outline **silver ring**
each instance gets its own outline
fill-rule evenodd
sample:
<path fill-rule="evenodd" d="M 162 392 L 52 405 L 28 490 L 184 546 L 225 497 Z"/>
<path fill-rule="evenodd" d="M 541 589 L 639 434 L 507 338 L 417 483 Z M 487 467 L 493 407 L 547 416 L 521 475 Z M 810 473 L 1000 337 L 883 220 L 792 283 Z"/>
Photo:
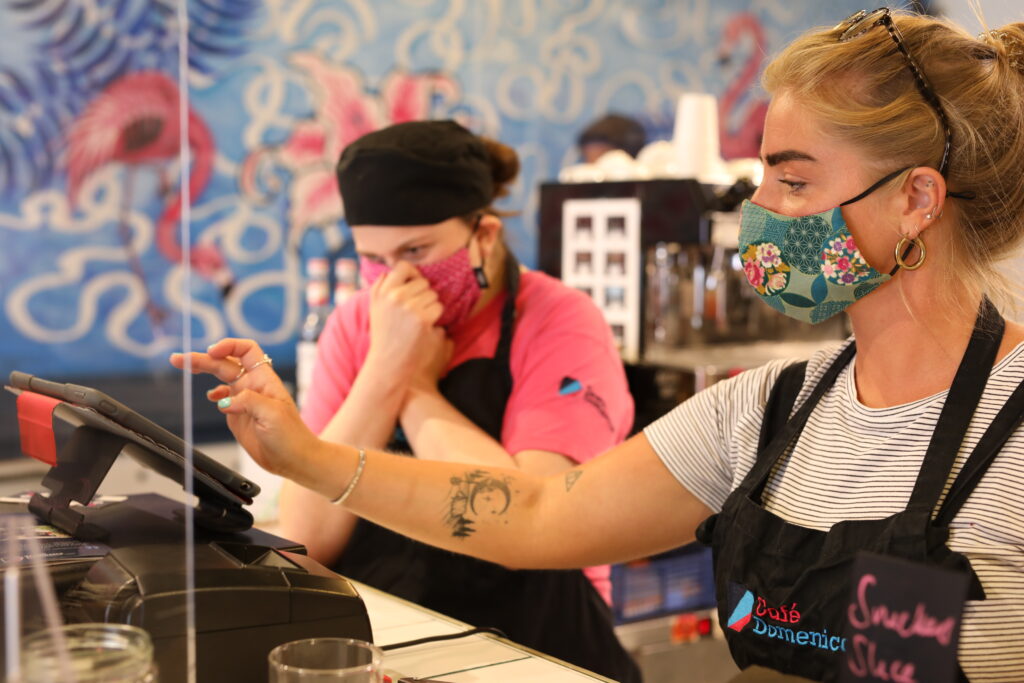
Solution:
<path fill-rule="evenodd" d="M 251 372 L 261 365 L 267 364 L 272 366 L 273 360 L 268 354 L 264 354 L 262 358 L 244 371 Z"/>
<path fill-rule="evenodd" d="M 239 370 L 238 375 L 231 380 L 227 382 L 228 385 L 233 384 L 239 380 L 247 371 L 245 367 L 239 364 Z"/>

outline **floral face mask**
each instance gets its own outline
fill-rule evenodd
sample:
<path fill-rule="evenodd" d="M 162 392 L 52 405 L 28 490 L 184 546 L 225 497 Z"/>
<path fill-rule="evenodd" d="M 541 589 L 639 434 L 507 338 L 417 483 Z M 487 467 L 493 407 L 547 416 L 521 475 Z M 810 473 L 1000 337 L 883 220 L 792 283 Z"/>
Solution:
<path fill-rule="evenodd" d="M 906 169 L 900 169 L 882 179 L 857 196 L 832 209 L 804 216 L 788 216 L 776 213 L 749 201 L 744 201 L 741 208 L 739 251 L 747 281 L 767 304 L 790 317 L 815 324 L 822 322 L 841 312 L 891 278 L 896 269 L 889 273 L 881 273 L 867 263 L 857 247 L 842 215 L 841 208 L 862 199 Z"/>

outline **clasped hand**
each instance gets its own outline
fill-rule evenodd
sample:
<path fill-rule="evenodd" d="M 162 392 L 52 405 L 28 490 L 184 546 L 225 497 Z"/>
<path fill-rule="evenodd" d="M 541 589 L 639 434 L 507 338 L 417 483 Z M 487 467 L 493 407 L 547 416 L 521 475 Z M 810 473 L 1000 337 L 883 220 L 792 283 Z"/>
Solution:
<path fill-rule="evenodd" d="M 418 270 L 408 262 L 399 261 L 390 272 L 377 280 L 371 288 L 370 317 L 370 345 L 365 368 L 382 379 L 389 378 L 404 386 L 435 386 L 451 358 L 452 344 L 443 328 L 435 326 L 444 310 L 436 292 Z"/>

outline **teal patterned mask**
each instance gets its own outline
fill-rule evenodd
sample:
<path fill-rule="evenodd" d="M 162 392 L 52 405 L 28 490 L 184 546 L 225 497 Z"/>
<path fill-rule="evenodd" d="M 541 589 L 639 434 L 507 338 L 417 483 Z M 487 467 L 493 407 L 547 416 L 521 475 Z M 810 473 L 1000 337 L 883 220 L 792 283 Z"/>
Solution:
<path fill-rule="evenodd" d="M 767 304 L 790 317 L 814 324 L 822 322 L 841 312 L 891 278 L 896 269 L 887 274 L 878 271 L 865 261 L 842 217 L 841 207 L 860 200 L 906 169 L 901 169 L 884 178 L 856 197 L 832 209 L 820 213 L 796 217 L 779 214 L 746 200 L 741 207 L 739 251 L 747 281 Z"/>

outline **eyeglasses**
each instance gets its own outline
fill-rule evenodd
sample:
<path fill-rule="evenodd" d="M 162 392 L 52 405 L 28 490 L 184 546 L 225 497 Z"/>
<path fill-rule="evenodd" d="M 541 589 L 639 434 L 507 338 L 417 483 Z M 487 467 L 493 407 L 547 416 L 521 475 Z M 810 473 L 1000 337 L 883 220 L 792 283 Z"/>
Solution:
<path fill-rule="evenodd" d="M 943 126 L 945 138 L 944 150 L 938 170 L 942 176 L 946 176 L 952 139 L 952 131 L 946 114 L 937 96 L 925 77 L 923 72 L 908 50 L 901 33 L 892 18 L 889 8 L 880 8 L 870 12 L 863 10 L 855 13 L 835 27 L 835 31 L 840 31 L 838 38 L 839 42 L 846 42 L 862 35 L 878 25 L 883 25 L 895 43 L 897 48 L 905 59 L 920 93 L 937 114 Z"/>

